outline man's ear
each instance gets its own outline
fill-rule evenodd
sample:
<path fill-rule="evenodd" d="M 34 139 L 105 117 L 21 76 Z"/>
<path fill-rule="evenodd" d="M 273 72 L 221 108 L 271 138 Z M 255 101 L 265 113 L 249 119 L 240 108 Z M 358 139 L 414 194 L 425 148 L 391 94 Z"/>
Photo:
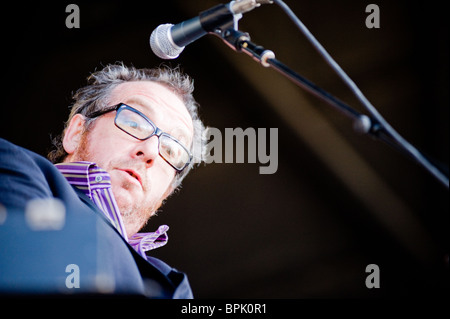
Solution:
<path fill-rule="evenodd" d="M 84 116 L 80 114 L 74 115 L 66 129 L 63 140 L 63 146 L 66 152 L 70 155 L 74 153 L 78 147 L 84 130 L 84 126 L 85 122 Z"/>

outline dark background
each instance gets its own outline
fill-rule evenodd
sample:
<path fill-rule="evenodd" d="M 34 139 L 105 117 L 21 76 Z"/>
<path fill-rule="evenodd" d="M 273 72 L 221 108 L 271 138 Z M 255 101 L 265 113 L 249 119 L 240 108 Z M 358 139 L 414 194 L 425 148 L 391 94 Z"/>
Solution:
<path fill-rule="evenodd" d="M 351 121 L 270 69 L 264 69 L 244 54 L 232 52 L 219 38 L 207 36 L 188 46 L 178 59 L 164 63 L 180 67 L 195 79 L 195 97 L 201 105 L 200 114 L 206 125 L 218 128 L 279 128 L 279 169 L 274 175 L 259 175 L 259 164 L 201 164 L 186 179 L 180 192 L 170 198 L 161 211 L 146 227 L 150 232 L 163 223 L 170 225 L 169 243 L 152 254 L 188 274 L 196 298 L 365 298 L 436 297 L 448 292 L 448 229 L 449 223 L 448 190 L 415 163 L 384 144 L 353 132 Z M 59 135 L 68 116 L 72 92 L 84 85 L 89 73 L 117 60 L 138 67 L 152 67 L 163 63 L 149 50 L 148 37 L 158 24 L 182 22 L 220 1 L 171 1 L 75 2 L 80 7 L 81 29 L 68 29 L 65 25 L 67 1 L 49 4 L 15 2 L 2 8 L 2 96 L 0 136 L 45 156 L 50 147 L 50 135 Z M 368 29 L 365 25 L 367 1 L 286 0 L 293 10 L 390 123 L 411 143 L 448 167 L 449 157 L 449 80 L 448 21 L 440 2 L 379 1 L 381 29 Z M 279 8 L 272 4 L 247 13 L 240 22 L 240 30 L 249 32 L 253 41 L 274 51 L 279 60 L 358 110 L 364 111 L 352 95 Z M 367 289 L 365 266 L 373 263 L 380 267 L 380 289 Z"/>

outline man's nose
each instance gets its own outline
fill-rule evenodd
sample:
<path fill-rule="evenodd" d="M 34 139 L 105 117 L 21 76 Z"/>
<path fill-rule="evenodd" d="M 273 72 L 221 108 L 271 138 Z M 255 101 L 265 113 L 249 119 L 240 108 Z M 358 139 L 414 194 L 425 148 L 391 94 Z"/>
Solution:
<path fill-rule="evenodd" d="M 156 160 L 159 155 L 159 151 L 158 144 L 159 144 L 158 137 L 155 135 L 146 140 L 138 142 L 135 149 L 134 150 L 134 157 L 135 157 L 145 162 L 146 166 L 150 166 L 153 164 L 154 160 Z"/>

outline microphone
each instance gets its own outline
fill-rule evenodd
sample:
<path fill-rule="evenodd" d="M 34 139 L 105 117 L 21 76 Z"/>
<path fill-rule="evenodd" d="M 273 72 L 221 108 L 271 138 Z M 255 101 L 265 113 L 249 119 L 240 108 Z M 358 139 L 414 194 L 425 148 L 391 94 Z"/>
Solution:
<path fill-rule="evenodd" d="M 182 22 L 175 25 L 169 23 L 159 25 L 152 33 L 150 37 L 150 46 L 155 55 L 163 59 L 173 59 L 177 58 L 187 45 L 200 38 L 208 33 L 212 33 L 221 34 L 223 28 L 227 28 L 232 26 L 237 30 L 237 21 L 241 18 L 243 13 L 250 11 L 262 4 L 271 4 L 272 0 L 235 0 L 225 5 L 221 4 L 202 12 L 196 17 Z"/>

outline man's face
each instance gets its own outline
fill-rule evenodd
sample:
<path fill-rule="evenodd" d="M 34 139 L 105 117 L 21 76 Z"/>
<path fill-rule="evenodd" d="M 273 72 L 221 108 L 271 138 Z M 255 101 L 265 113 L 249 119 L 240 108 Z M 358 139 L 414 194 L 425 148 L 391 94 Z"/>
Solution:
<path fill-rule="evenodd" d="M 144 141 L 139 140 L 127 134 L 116 127 L 114 123 L 116 112 L 110 112 L 97 118 L 90 130 L 84 134 L 80 134 L 79 139 L 75 139 L 76 147 L 72 149 L 66 146 L 66 140 L 64 146 L 69 155 L 65 161 L 89 161 L 94 162 L 110 174 L 113 192 L 121 212 L 124 221 L 128 236 L 135 234 L 161 205 L 163 200 L 173 191 L 171 184 L 175 176 L 176 171 L 158 154 L 158 137 L 154 136 Z M 157 126 L 163 131 L 178 139 L 188 148 L 192 142 L 193 132 L 192 120 L 182 100 L 164 86 L 154 82 L 140 81 L 120 84 L 113 90 L 109 99 L 111 105 L 124 103 L 138 110 L 144 114 Z M 65 139 L 70 140 L 71 135 L 66 133 Z"/>

